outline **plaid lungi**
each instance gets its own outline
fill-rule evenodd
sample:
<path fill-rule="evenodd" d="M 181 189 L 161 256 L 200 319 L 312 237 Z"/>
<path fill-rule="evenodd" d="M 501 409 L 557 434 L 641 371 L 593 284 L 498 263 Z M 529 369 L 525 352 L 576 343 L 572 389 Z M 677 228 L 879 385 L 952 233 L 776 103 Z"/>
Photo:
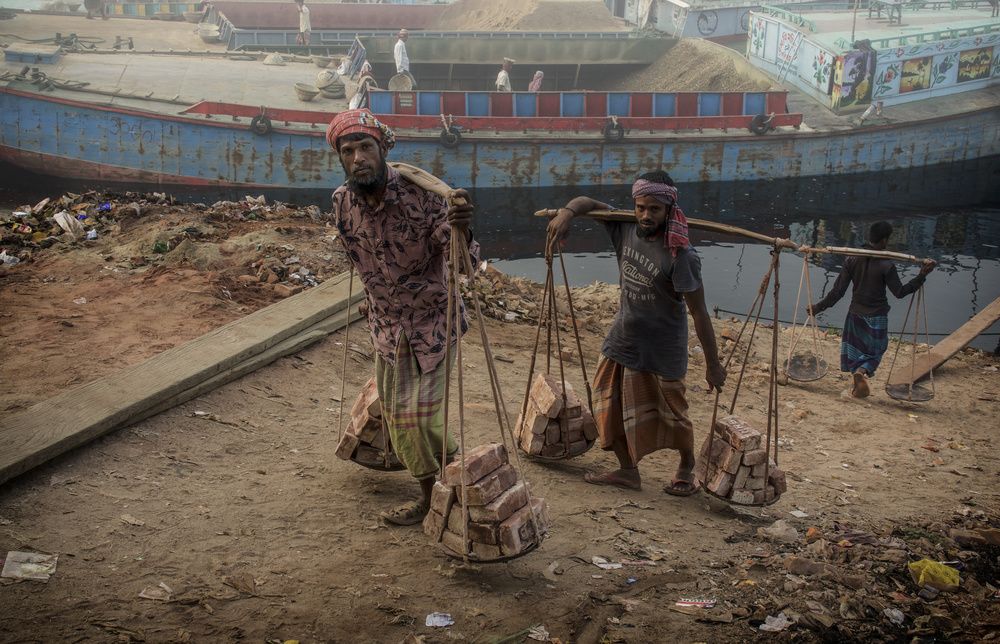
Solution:
<path fill-rule="evenodd" d="M 845 322 L 842 339 L 841 350 L 841 371 L 855 373 L 860 367 L 864 367 L 869 375 L 873 374 L 879 365 L 883 355 L 888 347 L 888 317 L 884 316 L 865 317 L 848 312 Z"/>
<path fill-rule="evenodd" d="M 445 414 L 443 402 L 446 380 L 446 363 L 444 359 L 433 371 L 421 373 L 417 360 L 405 335 L 401 333 L 396 354 L 396 365 L 389 364 L 376 353 L 376 381 L 382 408 L 382 413 L 387 425 L 392 445 L 398 457 L 412 475 L 419 479 L 435 476 L 440 468 L 439 456 L 442 450 Z M 447 451 L 450 456 L 457 452 L 457 444 L 449 433 Z"/>
<path fill-rule="evenodd" d="M 686 387 L 683 380 L 671 380 L 653 373 L 629 369 L 602 355 L 597 368 L 594 384 L 594 416 L 600 433 L 601 447 L 610 451 L 615 440 L 625 436 L 631 457 L 636 465 L 646 455 L 661 449 L 693 450 L 693 426 L 687 414 L 688 405 L 685 396 Z"/>

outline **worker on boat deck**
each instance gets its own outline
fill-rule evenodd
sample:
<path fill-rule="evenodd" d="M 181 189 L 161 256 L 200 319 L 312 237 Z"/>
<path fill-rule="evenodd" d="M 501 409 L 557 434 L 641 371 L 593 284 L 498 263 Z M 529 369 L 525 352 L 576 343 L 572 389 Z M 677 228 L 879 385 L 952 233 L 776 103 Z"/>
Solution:
<path fill-rule="evenodd" d="M 515 62 L 513 59 L 507 58 L 505 57 L 500 71 L 497 76 L 495 83 L 496 91 L 501 92 L 508 92 L 512 91 L 509 74 Z"/>
<path fill-rule="evenodd" d="M 456 300 L 461 324 L 454 323 L 451 336 L 446 338 L 448 299 L 448 259 L 453 229 L 467 230 L 473 210 L 467 191 L 457 190 L 453 195 L 466 199 L 466 204 L 449 206 L 442 197 L 405 179 L 386 162 L 386 153 L 394 146 L 394 133 L 367 110 L 350 110 L 336 115 L 326 133 L 327 142 L 336 149 L 347 179 L 334 193 L 332 216 L 348 255 L 357 271 L 366 291 L 367 319 L 376 356 L 376 379 L 378 392 L 392 447 L 411 475 L 420 481 L 421 498 L 380 515 L 388 522 L 399 525 L 419 524 L 427 514 L 435 478 L 440 471 L 445 419 L 443 401 L 446 379 L 445 349 L 469 328 L 461 296 Z M 478 262 L 479 246 L 469 231 L 467 248 L 473 266 Z M 450 460 L 458 448 L 449 432 L 446 458 Z"/>
<path fill-rule="evenodd" d="M 597 475 L 586 473 L 584 481 L 597 485 L 610 485 L 630 490 L 642 489 L 638 463 L 644 456 L 662 449 L 677 449 L 681 460 L 675 475 L 663 492 L 677 496 L 693 496 L 701 487 L 694 475 L 695 460 L 693 426 L 688 416 L 684 382 L 688 359 L 688 309 L 706 360 L 706 377 L 708 384 L 721 390 L 727 374 L 719 359 L 713 326 L 705 302 L 699 254 L 689 243 L 687 221 L 677 204 L 678 193 L 668 173 L 660 171 L 643 174 L 632 187 L 635 221 L 604 221 L 617 254 L 620 276 L 620 308 L 605 339 L 594 380 L 594 415 L 603 449 L 613 451 L 621 468 Z M 576 197 L 560 210 L 547 226 L 547 253 L 549 258 L 568 233 L 574 217 L 610 207 L 587 197 Z"/>
<path fill-rule="evenodd" d="M 408 39 L 408 29 L 402 28 L 397 35 L 398 39 L 394 47 L 394 56 L 397 74 L 402 74 L 408 77 L 411 82 L 411 89 L 417 89 L 417 83 L 410 71 L 409 64 L 409 60 L 405 44 Z"/>
<path fill-rule="evenodd" d="M 836 304 L 844 295 L 849 285 L 853 283 L 851 303 L 844 323 L 841 348 L 841 371 L 854 374 L 850 395 L 855 398 L 864 398 L 871 394 L 868 379 L 874 374 L 888 346 L 888 313 L 890 309 L 886 295 L 887 288 L 897 299 L 916 292 L 936 265 L 935 260 L 925 260 L 917 276 L 904 285 L 900 281 L 896 268 L 891 259 L 876 257 L 848 256 L 831 290 L 819 303 L 808 306 L 808 313 L 816 315 Z M 880 221 L 872 225 L 864 249 L 882 251 L 887 247 L 893 228 L 888 222 Z"/>
<path fill-rule="evenodd" d="M 303 0 L 295 0 L 297 7 L 297 11 L 299 14 L 299 32 L 296 38 L 296 45 L 309 45 L 311 36 L 311 25 L 309 9 L 305 5 Z"/>
<path fill-rule="evenodd" d="M 539 70 L 535 72 L 533 79 L 529 84 L 528 89 L 529 92 L 537 92 L 541 90 L 541 87 L 544 76 L 544 72 Z"/>

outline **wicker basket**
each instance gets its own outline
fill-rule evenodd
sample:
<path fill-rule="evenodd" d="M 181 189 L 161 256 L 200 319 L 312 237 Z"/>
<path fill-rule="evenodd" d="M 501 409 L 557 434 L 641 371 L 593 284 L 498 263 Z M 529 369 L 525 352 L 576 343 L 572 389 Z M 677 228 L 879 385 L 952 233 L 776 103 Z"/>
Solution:
<path fill-rule="evenodd" d="M 300 101 L 312 101 L 320 92 L 320 90 L 314 86 L 303 83 L 296 83 L 294 86 L 295 91 Z"/>
<path fill-rule="evenodd" d="M 388 81 L 388 89 L 392 91 L 409 91 L 412 87 L 412 83 L 409 77 L 404 74 L 396 74 Z"/>

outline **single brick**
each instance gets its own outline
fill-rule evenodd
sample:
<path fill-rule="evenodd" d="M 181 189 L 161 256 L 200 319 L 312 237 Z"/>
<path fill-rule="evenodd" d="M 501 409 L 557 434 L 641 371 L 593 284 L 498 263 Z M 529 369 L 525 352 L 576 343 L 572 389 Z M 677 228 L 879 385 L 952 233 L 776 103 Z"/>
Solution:
<path fill-rule="evenodd" d="M 470 521 L 467 525 L 469 538 L 480 543 L 491 544 L 495 545 L 497 543 L 496 530 L 496 524 L 490 524 L 476 523 Z M 463 515 L 462 506 L 456 502 L 447 520 L 447 529 L 459 535 L 463 534 Z"/>
<path fill-rule="evenodd" d="M 336 456 L 344 460 L 350 460 L 354 454 L 355 450 L 361 440 L 354 434 L 353 426 L 349 423 L 340 440 L 338 446 L 335 451 Z"/>
<path fill-rule="evenodd" d="M 588 441 L 596 439 L 599 435 L 599 431 L 594 418 L 590 411 L 584 407 L 582 415 L 584 436 Z"/>
<path fill-rule="evenodd" d="M 535 434 L 544 434 L 549 420 L 547 416 L 539 410 L 529 398 L 526 410 L 523 417 L 519 414 L 517 426 L 519 432 L 529 432 Z"/>
<path fill-rule="evenodd" d="M 483 506 L 468 506 L 471 521 L 478 523 L 498 523 L 506 519 L 519 508 L 528 502 L 529 492 L 527 485 L 523 483 L 517 483 L 487 505 Z"/>
<path fill-rule="evenodd" d="M 536 379 L 529 392 L 530 399 L 534 401 L 539 411 L 551 418 L 556 418 L 564 406 L 563 395 L 563 388 L 560 383 L 556 381 L 554 377 L 546 373 L 540 373 Z"/>
<path fill-rule="evenodd" d="M 761 448 L 761 434 L 744 420 L 736 416 L 728 416 L 716 422 L 716 429 L 725 441 L 737 450 L 745 452 Z"/>
<path fill-rule="evenodd" d="M 455 488 L 444 484 L 440 481 L 437 481 L 432 488 L 430 509 L 440 514 L 447 519 L 451 508 L 456 500 Z"/>
<path fill-rule="evenodd" d="M 468 547 L 470 542 L 465 541 L 463 536 L 455 533 L 450 530 L 446 529 L 442 534 L 440 542 L 447 547 L 459 555 L 465 555 L 467 551 L 472 549 Z"/>
<path fill-rule="evenodd" d="M 787 491 L 787 486 L 785 473 L 781 470 L 776 468 L 769 473 L 768 483 L 774 487 L 775 494 L 779 496 Z"/>
<path fill-rule="evenodd" d="M 732 488 L 732 484 L 734 475 L 719 468 L 714 474 L 708 482 L 707 486 L 710 491 L 722 497 L 728 497 L 729 492 Z"/>
<path fill-rule="evenodd" d="M 764 449 L 757 449 L 744 452 L 742 461 L 743 465 L 752 466 L 761 464 L 767 462 L 767 451 Z"/>
<path fill-rule="evenodd" d="M 754 491 L 744 488 L 738 488 L 733 490 L 729 498 L 734 503 L 748 505 L 754 503 Z"/>
<path fill-rule="evenodd" d="M 516 470 L 510 464 L 505 464 L 474 483 L 465 487 L 465 496 L 467 505 L 485 505 L 491 502 L 507 489 L 514 485 L 518 479 Z M 458 503 L 462 503 L 463 493 L 461 485 L 454 488 L 458 498 Z"/>
<path fill-rule="evenodd" d="M 431 509 L 426 516 L 423 522 L 424 533 L 435 543 L 440 542 L 446 525 L 446 518 Z"/>
<path fill-rule="evenodd" d="M 455 461 L 446 466 L 443 478 L 446 485 L 456 486 L 462 483 L 463 464 L 468 477 L 465 483 L 473 483 L 502 465 L 508 463 L 508 457 L 504 445 L 500 443 L 491 443 L 475 447 L 467 451 L 464 458 Z"/>
<path fill-rule="evenodd" d="M 558 419 L 550 419 L 548 422 L 545 434 L 545 441 L 547 445 L 558 444 L 563 443 L 562 422 Z"/>
<path fill-rule="evenodd" d="M 520 445 L 524 452 L 530 455 L 539 455 L 545 444 L 545 438 L 544 434 L 535 434 L 528 432 L 526 432 L 521 434 Z"/>
<path fill-rule="evenodd" d="M 751 473 L 751 467 L 742 464 L 737 471 L 733 483 L 733 488 L 741 488 L 745 487 L 745 483 L 750 475 Z"/>
<path fill-rule="evenodd" d="M 509 556 L 520 554 L 534 543 L 536 532 L 536 524 L 542 534 L 548 529 L 548 516 L 547 507 L 543 499 L 532 499 L 530 503 L 526 504 L 500 524 L 498 531 L 498 538 L 504 555 Z M 535 508 L 535 517 L 532 521 L 532 508 Z"/>

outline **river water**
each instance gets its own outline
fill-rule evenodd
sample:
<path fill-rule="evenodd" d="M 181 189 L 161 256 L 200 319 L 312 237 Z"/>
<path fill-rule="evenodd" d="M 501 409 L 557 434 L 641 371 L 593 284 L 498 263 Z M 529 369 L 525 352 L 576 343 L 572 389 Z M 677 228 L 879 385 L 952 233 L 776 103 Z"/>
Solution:
<path fill-rule="evenodd" d="M 688 217 L 715 221 L 817 247 L 862 245 L 871 223 L 884 218 L 895 226 L 889 250 L 937 260 L 938 266 L 926 283 L 927 329 L 921 320 L 919 340 L 928 329 L 932 344 L 948 335 L 1000 296 L 1000 157 L 958 165 L 879 174 L 794 181 L 679 185 L 680 203 Z M 631 209 L 629 186 L 477 191 L 472 196 L 477 210 L 472 224 L 486 260 L 505 273 L 543 282 L 547 273 L 543 255 L 546 220 L 532 216 L 536 210 L 562 206 L 572 197 L 583 193 L 625 210 Z M 747 316 L 770 263 L 770 246 L 725 235 L 692 231 L 692 242 L 701 254 L 707 304 L 721 315 Z M 575 286 L 619 280 L 614 254 L 602 225 L 579 218 L 563 250 L 568 282 Z M 0 208 L 12 209 L 48 196 L 97 187 L 79 182 L 47 182 L 0 164 Z M 785 251 L 780 258 L 779 320 L 787 323 L 804 318 L 805 292 L 797 298 L 804 263 L 801 255 Z M 832 285 L 842 265 L 843 256 L 819 255 L 808 267 L 812 301 L 818 301 Z M 265 192 L 267 199 L 330 209 L 330 192 L 311 193 Z M 850 295 L 820 316 L 820 323 L 836 328 L 842 326 Z M 901 331 L 910 298 L 890 301 L 890 331 Z M 211 203 L 219 198 L 240 199 L 243 192 L 186 194 L 174 192 L 181 201 Z M 1000 322 L 970 344 L 991 351 L 998 345 Z M 898 263 L 903 282 L 916 275 L 918 264 Z M 773 318 L 773 301 L 770 287 L 761 320 Z M 564 280 L 557 261 L 555 265 L 557 285 Z M 905 337 L 912 337 L 912 313 Z"/>

